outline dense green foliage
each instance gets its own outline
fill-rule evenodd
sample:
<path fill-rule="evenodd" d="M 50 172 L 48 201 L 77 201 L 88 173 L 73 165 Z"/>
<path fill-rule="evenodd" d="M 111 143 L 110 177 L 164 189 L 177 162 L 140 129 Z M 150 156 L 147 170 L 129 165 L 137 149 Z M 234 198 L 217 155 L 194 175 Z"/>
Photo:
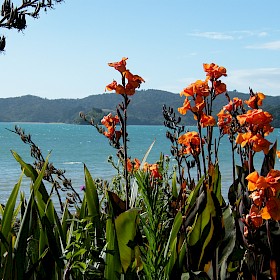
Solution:
<path fill-rule="evenodd" d="M 116 111 L 116 104 L 120 102 L 121 96 L 111 93 L 105 93 L 107 94 L 92 95 L 85 98 L 77 99 L 59 99 L 51 100 L 29 95 L 20 97 L 10 98 L 0 98 L 0 122 L 44 122 L 48 123 L 52 122 L 73 123 L 81 123 L 82 121 L 79 117 L 79 112 L 81 111 L 94 117 L 98 122 L 106 113 Z M 177 94 L 165 91 L 149 89 L 151 90 L 141 90 L 131 97 L 132 101 L 129 108 L 128 113 L 129 119 L 128 124 L 152 125 L 163 125 L 162 106 L 166 104 L 171 107 L 176 108 L 180 107 L 183 99 Z M 275 97 L 267 96 L 264 102 L 264 110 L 270 111 L 274 118 L 273 123 L 274 127 L 280 127 L 280 118 L 278 118 L 279 112 L 280 96 Z M 218 96 L 214 103 L 213 113 L 216 114 L 227 102 L 226 96 Z M 241 99 L 248 99 L 248 94 L 233 91 L 229 93 L 230 98 L 237 97 Z M 196 125 L 192 115 L 188 115 L 184 118 L 183 123 L 190 125 Z"/>

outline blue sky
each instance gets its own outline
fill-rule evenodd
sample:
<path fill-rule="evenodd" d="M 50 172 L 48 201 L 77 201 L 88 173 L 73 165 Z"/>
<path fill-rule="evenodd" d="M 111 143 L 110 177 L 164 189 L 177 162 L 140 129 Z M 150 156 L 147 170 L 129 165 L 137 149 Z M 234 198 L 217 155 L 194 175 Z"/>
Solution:
<path fill-rule="evenodd" d="M 140 88 L 145 89 L 159 89 L 178 93 L 192 82 L 205 77 L 201 64 L 214 62 L 227 68 L 228 76 L 223 79 L 229 89 L 248 93 L 249 87 L 269 95 L 280 95 L 280 19 L 279 14 L 280 0 L 257 1 L 245 0 L 228 1 L 146 0 L 141 1 L 107 0 L 65 0 L 62 4 L 56 5 L 55 9 L 41 14 L 39 19 L 27 19 L 27 29 L 23 32 L 0 30 L 7 38 L 7 45 L 5 53 L 0 55 L 1 71 L 1 97 L 11 97 L 29 94 L 51 99 L 62 98 L 82 98 L 90 95 L 103 93 L 106 85 L 115 80 L 120 81 L 119 73 L 106 65 L 110 62 L 119 61 L 123 56 L 128 57 L 127 67 L 132 73 L 142 76 L 146 82 Z"/>

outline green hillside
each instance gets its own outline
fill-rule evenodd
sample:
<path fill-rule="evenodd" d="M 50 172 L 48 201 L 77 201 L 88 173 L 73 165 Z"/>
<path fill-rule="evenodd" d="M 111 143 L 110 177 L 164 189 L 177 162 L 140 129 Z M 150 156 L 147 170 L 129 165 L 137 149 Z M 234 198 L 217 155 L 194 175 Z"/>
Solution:
<path fill-rule="evenodd" d="M 107 94 L 91 95 L 85 98 L 77 99 L 59 99 L 51 100 L 29 95 L 11 98 L 0 98 L 0 122 L 43 122 L 82 123 L 79 117 L 79 112 L 89 113 L 97 120 L 101 119 L 103 115 L 116 110 L 116 105 L 122 101 L 122 97 L 114 93 L 105 93 Z M 158 125 L 163 125 L 162 108 L 164 104 L 174 108 L 175 110 L 183 104 L 184 98 L 177 94 L 165 91 L 151 89 L 147 90 L 141 90 L 131 97 L 132 101 L 129 106 L 128 113 L 129 124 Z M 273 125 L 280 128 L 280 96 L 274 97 L 268 95 L 264 101 L 264 109 L 269 111 L 274 117 Z M 219 95 L 214 102 L 214 113 L 217 113 L 223 105 L 227 104 L 227 98 L 223 95 Z M 229 93 L 231 98 L 236 97 L 244 99 L 248 99 L 248 94 L 241 93 L 234 91 Z M 194 125 L 195 123 L 191 114 L 187 114 L 183 119 L 185 124 Z"/>

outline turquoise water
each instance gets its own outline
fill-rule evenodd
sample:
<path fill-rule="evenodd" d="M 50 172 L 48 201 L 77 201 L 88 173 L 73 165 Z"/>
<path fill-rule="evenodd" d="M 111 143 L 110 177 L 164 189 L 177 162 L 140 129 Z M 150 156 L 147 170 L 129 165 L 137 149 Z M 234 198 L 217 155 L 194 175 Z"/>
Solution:
<path fill-rule="evenodd" d="M 45 158 L 51 150 L 50 162 L 52 162 L 56 168 L 66 170 L 65 176 L 72 181 L 73 187 L 80 193 L 80 186 L 84 185 L 83 168 L 83 163 L 86 164 L 93 177 L 111 178 L 116 172 L 108 162 L 108 158 L 111 154 L 115 157 L 116 150 L 108 145 L 107 139 L 96 131 L 94 127 L 64 124 L 55 124 L 19 123 L 17 125 L 24 129 L 27 134 L 31 134 L 33 140 L 40 148 Z M 19 136 L 7 130 L 6 128 L 13 130 L 16 123 L 0 123 L 0 202 L 5 204 L 12 188 L 17 181 L 21 173 L 20 167 L 11 154 L 10 150 L 15 150 L 27 163 L 33 163 L 32 157 L 31 159 L 29 146 L 22 142 Z M 166 155 L 170 156 L 170 143 L 165 134 L 167 129 L 163 126 L 128 126 L 129 140 L 129 155 L 142 159 L 151 143 L 156 140 L 147 162 L 153 163 L 158 159 L 161 152 Z M 222 141 L 220 148 L 219 158 L 222 177 L 223 189 L 223 193 L 226 198 L 227 195 L 227 189 L 231 182 L 231 160 L 230 147 L 226 136 Z M 274 133 L 270 136 L 270 141 L 275 141 L 280 136 L 280 129 L 275 129 Z M 29 182 L 26 178 L 22 185 L 22 189 L 28 196 L 29 190 Z M 257 170 L 261 167 L 261 159 L 256 161 L 255 166 Z M 279 161 L 277 159 L 276 168 L 280 169 Z M 171 165 L 176 163 L 171 156 Z"/>

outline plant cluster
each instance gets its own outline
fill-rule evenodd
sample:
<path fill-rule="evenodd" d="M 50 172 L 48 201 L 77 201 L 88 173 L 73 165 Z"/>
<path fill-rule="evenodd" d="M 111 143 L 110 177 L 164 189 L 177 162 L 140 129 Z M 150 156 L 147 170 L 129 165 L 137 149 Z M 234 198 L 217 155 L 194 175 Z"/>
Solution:
<path fill-rule="evenodd" d="M 275 158 L 280 152 L 276 151 L 276 143 L 272 143 L 265 138 L 273 131 L 271 114 L 261 109 L 265 94 L 250 91 L 249 100 L 243 101 L 237 98 L 230 99 L 223 78 L 227 76 L 227 69 L 213 63 L 202 65 L 207 78 L 195 82 L 183 89 L 181 94 L 185 99 L 178 112 L 182 117 L 177 117 L 173 108 L 163 106 L 164 125 L 167 129 L 166 135 L 171 144 L 171 154 L 176 164 L 171 166 L 169 157 L 161 155 L 156 163 L 148 163 L 147 159 L 153 143 L 142 160 L 129 156 L 129 136 L 127 124 L 130 98 L 144 81 L 142 77 L 132 74 L 127 68 L 127 57 L 118 62 L 109 63 L 121 76 L 121 82 L 114 81 L 106 86 L 106 90 L 113 90 L 123 98 L 116 108 L 116 115 L 110 114 L 103 117 L 100 126 L 81 112 L 81 117 L 86 120 L 108 139 L 109 143 L 116 149 L 116 161 L 112 156 L 108 159 L 117 172 L 111 181 L 93 179 L 88 169 L 84 165 L 85 183 L 82 189 L 84 193 L 82 200 L 75 203 L 75 211 L 70 211 L 68 201 L 63 206 L 63 214 L 60 218 L 52 202 L 52 192 L 48 192 L 44 183 L 50 170 L 49 160 L 37 156 L 33 166 L 24 162 L 17 153 L 13 152 L 14 157 L 20 164 L 25 175 L 31 178 L 31 189 L 28 202 L 22 193 L 18 207 L 16 201 L 20 187 L 21 178 L 14 188 L 6 205 L 1 207 L 0 236 L 0 278 L 6 279 L 131 279 L 278 279 L 280 262 L 279 243 L 280 197 L 280 171 L 274 169 Z M 232 186 L 222 186 L 222 175 L 219 169 L 219 147 L 222 137 L 228 137 L 231 144 L 232 160 Z M 216 118 L 212 111 L 215 99 L 225 95 L 229 103 L 223 107 Z M 196 128 L 191 129 L 180 124 L 185 114 L 192 114 L 197 124 Z M 39 153 L 30 137 L 17 128 L 17 133 L 36 155 Z M 261 170 L 255 170 L 254 161 L 256 153 L 263 153 L 264 159 Z M 222 195 L 221 188 L 228 188 L 228 202 Z M 219 130 L 219 138 L 214 137 L 215 125 Z M 19 231 L 14 229 L 19 218 Z M 52 169 L 52 174 L 57 173 L 58 169 Z"/>

